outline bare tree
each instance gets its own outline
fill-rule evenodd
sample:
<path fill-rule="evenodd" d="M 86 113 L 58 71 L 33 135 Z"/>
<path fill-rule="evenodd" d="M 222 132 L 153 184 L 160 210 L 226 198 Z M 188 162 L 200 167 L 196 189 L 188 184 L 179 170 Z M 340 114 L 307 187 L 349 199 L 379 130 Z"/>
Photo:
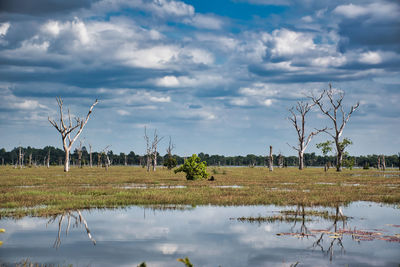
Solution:
<path fill-rule="evenodd" d="M 153 139 L 150 143 L 150 139 L 147 134 L 147 130 L 145 126 L 144 137 L 144 138 L 146 142 L 146 164 L 147 170 L 149 173 L 151 164 L 153 167 L 153 171 L 156 171 L 157 161 L 157 152 L 158 144 L 163 138 L 164 137 L 159 138 L 159 137 L 156 130 L 154 130 L 154 134 Z"/>
<path fill-rule="evenodd" d="M 172 151 L 175 147 L 176 146 L 172 143 L 171 136 L 169 138 L 169 144 L 166 150 L 167 153 L 169 158 L 172 158 Z"/>
<path fill-rule="evenodd" d="M 24 157 L 24 153 L 21 146 L 19 148 L 19 157 L 18 162 L 19 168 L 23 168 L 24 164 L 23 165 Z"/>
<path fill-rule="evenodd" d="M 92 147 L 90 143 L 89 145 L 89 165 L 91 169 L 93 164 L 92 153 Z"/>
<path fill-rule="evenodd" d="M 150 145 L 150 140 L 147 134 L 147 130 L 145 126 L 144 134 L 144 138 L 146 142 L 146 162 L 147 172 L 151 171 L 150 170 L 152 149 Z"/>
<path fill-rule="evenodd" d="M 272 146 L 270 146 L 269 160 L 268 165 L 269 163 L 269 171 L 273 171 L 273 157 L 272 150 Z"/>
<path fill-rule="evenodd" d="M 153 171 L 156 171 L 157 163 L 157 154 L 158 154 L 157 150 L 158 144 L 163 138 L 162 136 L 160 139 L 157 133 L 157 130 L 154 130 L 154 135 L 152 143 L 152 157 Z"/>
<path fill-rule="evenodd" d="M 345 112 L 343 106 L 343 101 L 345 94 L 343 91 L 338 91 L 333 89 L 331 84 L 329 84 L 329 88 L 327 91 L 326 89 L 318 96 L 312 95 L 308 97 L 319 107 L 323 114 L 324 114 L 332 121 L 333 125 L 334 133 L 332 133 L 326 130 L 324 131 L 328 134 L 333 138 L 335 142 L 337 155 L 336 158 L 336 165 L 337 171 L 342 171 L 342 165 L 344 149 L 345 147 L 342 143 L 340 138 L 343 132 L 345 126 L 349 120 L 352 114 L 359 106 L 359 102 L 355 105 L 351 107 L 348 113 Z M 328 99 L 328 104 L 329 108 L 325 107 L 324 102 L 324 97 Z"/>
<path fill-rule="evenodd" d="M 386 169 L 385 156 L 383 155 L 381 156 L 382 160 L 382 170 L 385 171 Z"/>
<path fill-rule="evenodd" d="M 61 243 L 61 235 L 63 222 L 65 218 L 67 219 L 65 233 L 67 236 L 71 225 L 71 221 L 73 227 L 78 227 L 82 223 L 86 231 L 88 238 L 92 241 L 93 245 L 96 245 L 96 241 L 93 237 L 90 230 L 87 222 L 80 211 L 81 210 L 77 210 L 75 211 L 66 211 L 62 214 L 58 215 L 54 215 L 47 223 L 47 225 L 53 223 L 58 219 L 58 231 L 56 239 L 53 245 L 53 247 L 57 249 L 60 247 Z M 76 212 L 76 214 L 73 213 Z"/>
<path fill-rule="evenodd" d="M 60 119 L 59 125 L 55 120 L 51 120 L 49 116 L 48 121 L 56 128 L 61 135 L 63 146 L 65 153 L 64 171 L 67 172 L 69 171 L 69 156 L 71 148 L 73 144 L 77 139 L 81 133 L 84 127 L 87 123 L 94 107 L 98 102 L 97 98 L 90 108 L 87 115 L 85 119 L 83 119 L 76 117 L 74 126 L 72 123 L 70 113 L 68 109 L 68 124 L 64 121 L 63 106 L 63 100 L 59 97 L 56 99 L 59 107 Z M 71 135 L 76 128 L 77 131 L 71 139 Z"/>
<path fill-rule="evenodd" d="M 98 165 L 99 167 L 99 162 L 101 162 L 101 158 L 103 155 L 104 161 L 104 165 L 106 172 L 108 169 L 108 168 L 111 164 L 110 160 L 108 156 L 108 150 L 109 152 L 108 148 L 112 145 L 107 145 L 104 149 L 99 152 L 98 157 Z"/>
<path fill-rule="evenodd" d="M 48 150 L 48 154 L 46 160 L 46 165 L 48 169 L 50 166 L 50 147 Z"/>
<path fill-rule="evenodd" d="M 314 136 L 323 131 L 327 130 L 327 126 L 326 128 L 320 130 L 316 129 L 317 130 L 308 134 L 306 139 L 305 121 L 307 113 L 310 111 L 315 104 L 310 104 L 306 102 L 298 101 L 297 106 L 289 109 L 291 116 L 287 118 L 292 122 L 292 123 L 295 128 L 298 135 L 298 147 L 292 146 L 291 147 L 298 152 L 299 160 L 299 169 L 303 171 L 304 165 L 304 153 L 308 145 Z"/>
<path fill-rule="evenodd" d="M 82 147 L 83 143 L 80 139 L 80 144 L 78 148 L 77 147 L 78 158 L 78 162 L 77 164 L 79 168 L 82 168 Z"/>

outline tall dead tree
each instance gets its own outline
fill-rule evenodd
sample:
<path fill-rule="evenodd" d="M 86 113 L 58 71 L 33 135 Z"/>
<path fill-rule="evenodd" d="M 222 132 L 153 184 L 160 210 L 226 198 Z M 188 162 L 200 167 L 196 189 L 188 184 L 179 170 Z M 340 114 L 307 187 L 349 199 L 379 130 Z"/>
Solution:
<path fill-rule="evenodd" d="M 146 164 L 147 172 L 151 171 L 150 170 L 152 150 L 152 148 L 150 144 L 150 140 L 147 134 L 147 130 L 145 126 L 144 137 L 146 144 Z"/>
<path fill-rule="evenodd" d="M 24 163 L 23 165 L 24 157 L 24 152 L 23 152 L 21 147 L 19 147 L 19 157 L 18 162 L 19 168 L 23 168 L 23 167 Z"/>
<path fill-rule="evenodd" d="M 54 126 L 61 135 L 63 146 L 65 152 L 64 171 L 67 172 L 69 171 L 69 157 L 71 148 L 73 144 L 77 139 L 81 133 L 84 127 L 87 123 L 94 107 L 98 102 L 97 98 L 90 108 L 87 114 L 85 120 L 75 116 L 75 122 L 73 126 L 69 110 L 68 111 L 68 124 L 65 121 L 63 110 L 63 100 L 60 97 L 56 98 L 59 108 L 60 118 L 59 125 L 55 120 L 51 120 L 49 116 L 48 121 Z M 77 128 L 77 131 L 73 137 L 70 136 Z"/>
<path fill-rule="evenodd" d="M 156 171 L 157 163 L 158 149 L 158 144 L 163 138 L 162 136 L 160 139 L 157 133 L 157 130 L 154 130 L 154 135 L 152 143 L 152 159 L 153 171 Z"/>
<path fill-rule="evenodd" d="M 304 165 L 304 153 L 308 145 L 314 136 L 323 131 L 327 130 L 327 128 L 321 129 L 320 130 L 316 129 L 317 130 L 308 134 L 306 139 L 305 121 L 307 113 L 310 111 L 315 104 L 310 104 L 306 102 L 298 101 L 296 106 L 289 109 L 291 116 L 287 118 L 291 121 L 291 122 L 295 128 L 298 136 L 298 143 L 297 147 L 291 145 L 291 147 L 298 152 L 299 162 L 299 169 L 303 171 Z"/>
<path fill-rule="evenodd" d="M 82 145 L 83 143 L 80 139 L 80 144 L 78 148 L 77 149 L 78 156 L 78 160 L 77 164 L 79 168 L 82 168 Z"/>
<path fill-rule="evenodd" d="M 46 160 L 46 165 L 48 169 L 50 166 L 50 149 L 49 147 L 48 154 Z"/>
<path fill-rule="evenodd" d="M 355 105 L 350 108 L 349 112 L 345 113 L 343 106 L 343 101 L 345 94 L 343 91 L 334 90 L 331 84 L 329 84 L 329 89 L 327 90 L 325 89 L 318 97 L 313 94 L 309 97 L 320 109 L 322 113 L 326 115 L 332 122 L 334 127 L 333 126 L 334 134 L 326 130 L 324 131 L 328 134 L 333 138 L 336 146 L 336 167 L 337 171 L 342 171 L 342 165 L 344 149 L 345 147 L 340 139 L 343 132 L 345 126 L 349 120 L 352 114 L 359 106 L 359 102 Z M 329 107 L 324 106 L 326 101 Z M 327 98 L 327 101 L 324 100 Z"/>
<path fill-rule="evenodd" d="M 98 161 L 101 162 L 101 159 L 103 155 L 104 161 L 104 166 L 106 171 L 107 171 L 111 164 L 108 154 L 109 150 L 108 148 L 112 145 L 107 145 L 104 149 L 99 152 Z"/>
<path fill-rule="evenodd" d="M 92 167 L 93 162 L 92 155 L 92 147 L 90 143 L 89 145 L 89 165 L 91 169 Z"/>
<path fill-rule="evenodd" d="M 158 144 L 163 138 L 162 136 L 160 139 L 157 133 L 157 130 L 154 130 L 154 134 L 153 139 L 150 143 L 150 139 L 147 134 L 147 130 L 145 126 L 144 140 L 145 138 L 146 144 L 146 164 L 147 170 L 149 173 L 151 164 L 153 168 L 153 171 L 156 171 L 157 161 L 158 148 Z"/>
<path fill-rule="evenodd" d="M 171 135 L 169 138 L 169 144 L 166 150 L 167 154 L 168 154 L 168 158 L 172 158 L 172 151 L 175 147 L 175 146 L 172 142 Z"/>
<path fill-rule="evenodd" d="M 382 170 L 385 171 L 386 169 L 385 156 L 383 155 L 381 156 L 382 160 Z"/>
<path fill-rule="evenodd" d="M 269 171 L 273 171 L 273 157 L 272 150 L 272 146 L 270 146 L 269 160 L 268 164 L 269 162 Z"/>

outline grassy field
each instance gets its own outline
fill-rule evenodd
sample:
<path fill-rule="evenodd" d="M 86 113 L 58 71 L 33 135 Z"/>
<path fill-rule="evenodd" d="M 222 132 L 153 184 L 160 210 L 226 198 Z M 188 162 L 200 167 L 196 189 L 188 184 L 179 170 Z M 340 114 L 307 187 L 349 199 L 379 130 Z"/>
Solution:
<path fill-rule="evenodd" d="M 29 215 L 38 216 L 48 216 L 60 213 L 65 210 L 76 209 L 121 207 L 129 205 L 172 204 L 199 205 L 255 205 L 264 204 L 293 205 L 302 204 L 308 206 L 320 205 L 327 206 L 333 206 L 359 200 L 398 204 L 400 203 L 400 173 L 396 170 L 383 172 L 375 170 L 345 170 L 339 174 L 332 168 L 326 174 L 322 168 L 310 168 L 300 171 L 294 168 L 275 169 L 270 173 L 267 168 L 217 168 L 209 167 L 208 172 L 215 177 L 215 181 L 186 181 L 183 173 L 174 174 L 174 172 L 160 167 L 156 172 L 147 173 L 142 167 L 111 167 L 107 172 L 102 168 L 72 168 L 69 173 L 64 173 L 62 167 L 15 169 L 11 167 L 0 167 L 0 217 L 17 217 Z"/>

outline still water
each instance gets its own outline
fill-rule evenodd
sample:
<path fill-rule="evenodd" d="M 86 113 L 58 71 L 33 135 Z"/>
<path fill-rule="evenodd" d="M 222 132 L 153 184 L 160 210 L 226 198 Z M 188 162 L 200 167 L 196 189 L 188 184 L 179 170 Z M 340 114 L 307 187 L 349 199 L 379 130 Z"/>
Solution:
<path fill-rule="evenodd" d="M 49 219 L 26 217 L 20 220 L 0 219 L 0 227 L 7 231 L 0 234 L 0 240 L 4 243 L 0 248 L 0 266 L 12 266 L 27 260 L 31 263 L 66 266 L 136 266 L 142 262 L 146 262 L 147 266 L 185 266 L 176 259 L 188 257 L 195 266 L 290 266 L 296 264 L 303 266 L 399 266 L 400 260 L 399 226 L 400 222 L 400 211 L 399 207 L 366 202 L 356 202 L 344 207 L 336 208 L 305 208 L 304 211 L 327 211 L 333 216 L 325 217 L 305 213 L 301 207 L 253 206 L 235 206 L 229 207 L 207 206 L 154 209 L 135 206 L 124 209 L 80 211 L 74 211 Z M 281 215 L 283 210 L 295 211 L 295 217 L 288 218 Z M 253 218 L 266 218 L 261 221 Z"/>

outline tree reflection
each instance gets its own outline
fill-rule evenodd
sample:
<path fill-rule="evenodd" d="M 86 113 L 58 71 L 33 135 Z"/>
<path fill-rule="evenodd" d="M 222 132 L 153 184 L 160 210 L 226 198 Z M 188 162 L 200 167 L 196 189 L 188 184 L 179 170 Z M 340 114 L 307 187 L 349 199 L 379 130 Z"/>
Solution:
<path fill-rule="evenodd" d="M 58 231 L 56 239 L 53 245 L 57 250 L 59 248 L 61 244 L 61 240 L 63 224 L 66 221 L 65 235 L 67 236 L 70 228 L 72 226 L 77 228 L 81 225 L 83 225 L 86 231 L 88 238 L 92 241 L 93 245 L 96 245 L 96 242 L 92 235 L 87 223 L 87 222 L 80 211 L 81 210 L 78 210 L 74 211 L 66 211 L 63 213 L 58 215 L 54 215 L 47 223 L 47 225 L 54 223 L 57 221 L 58 223 Z"/>
<path fill-rule="evenodd" d="M 336 210 L 335 215 L 333 218 L 333 224 L 325 231 L 321 231 L 321 235 L 319 237 L 313 244 L 314 248 L 318 247 L 320 248 L 322 252 L 326 252 L 329 256 L 330 261 L 334 260 L 333 259 L 334 253 L 334 248 L 335 244 L 340 247 L 341 253 L 344 253 L 345 251 L 342 241 L 343 235 L 341 234 L 337 234 L 338 230 L 338 222 L 342 220 L 343 226 L 342 224 L 342 229 L 346 229 L 347 222 L 346 219 L 347 217 L 343 215 L 343 213 L 340 207 L 336 205 Z M 325 237 L 327 236 L 332 239 L 329 243 L 328 241 L 329 246 L 325 249 L 323 245 L 324 243 L 324 237 Z"/>

